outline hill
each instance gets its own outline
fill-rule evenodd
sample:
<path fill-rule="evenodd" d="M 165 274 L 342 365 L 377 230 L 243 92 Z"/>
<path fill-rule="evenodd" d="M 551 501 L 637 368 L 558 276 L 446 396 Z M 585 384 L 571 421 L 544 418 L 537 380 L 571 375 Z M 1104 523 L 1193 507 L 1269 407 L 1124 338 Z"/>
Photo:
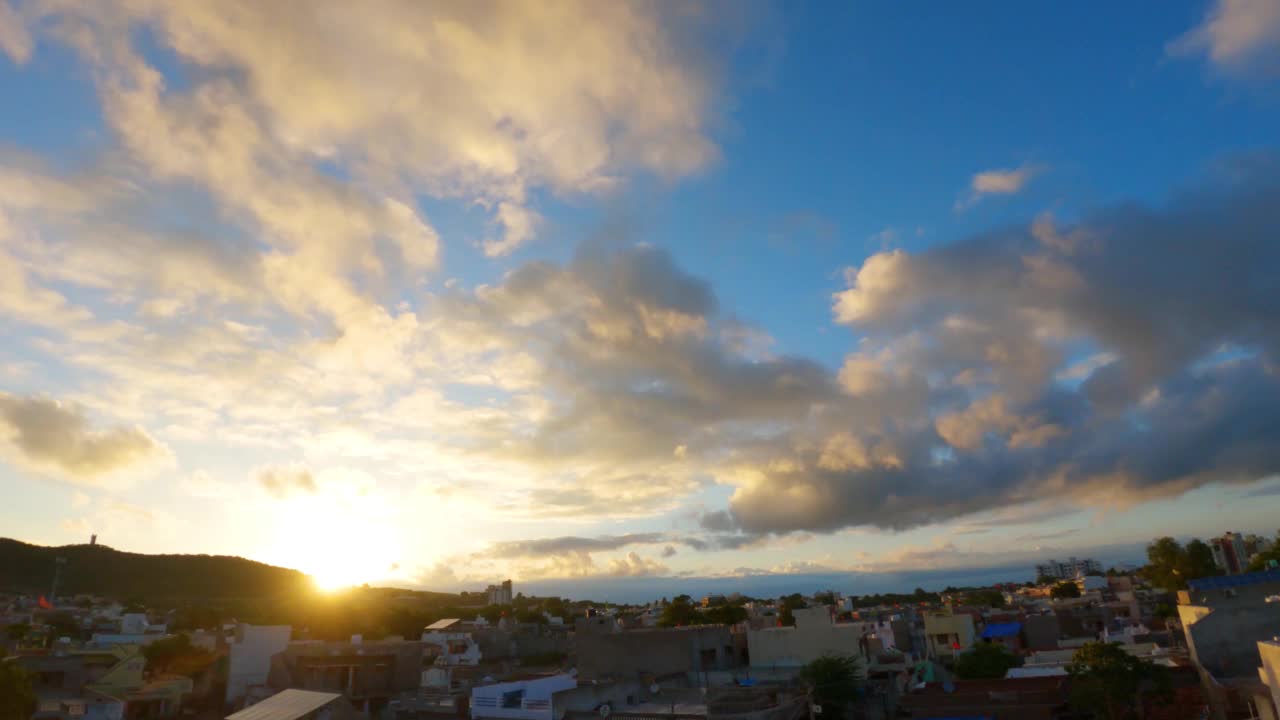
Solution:
<path fill-rule="evenodd" d="M 121 599 L 134 598 L 182 600 L 265 598 L 312 589 L 310 578 L 300 571 L 272 566 L 238 557 L 176 554 L 152 555 L 124 552 L 102 545 L 38 546 L 0 537 L 0 590 L 46 594 L 50 591 L 57 557 L 66 558 L 59 595 L 96 594 Z"/>

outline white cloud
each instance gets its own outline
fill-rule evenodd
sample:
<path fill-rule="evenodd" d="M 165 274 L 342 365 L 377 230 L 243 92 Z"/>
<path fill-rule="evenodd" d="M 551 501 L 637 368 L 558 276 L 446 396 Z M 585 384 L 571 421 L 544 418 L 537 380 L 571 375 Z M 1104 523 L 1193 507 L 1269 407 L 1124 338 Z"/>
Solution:
<path fill-rule="evenodd" d="M 7 55 L 13 62 L 21 64 L 29 61 L 34 46 L 33 39 L 27 30 L 21 17 L 10 5 L 6 0 L 0 0 L 0 50 Z"/>
<path fill-rule="evenodd" d="M 1280 4 L 1274 0 L 1215 0 L 1202 23 L 1169 45 L 1169 52 L 1177 55 L 1204 54 L 1218 67 L 1236 71 L 1247 70 L 1263 63 L 1271 73 L 1280 70 L 1280 65 L 1275 64 L 1280 58 Z"/>
<path fill-rule="evenodd" d="M 1032 179 L 1043 171 L 1039 166 L 1025 165 L 1017 168 L 987 170 L 977 173 L 971 178 L 968 196 L 957 202 L 957 209 L 964 209 L 972 206 L 988 195 L 1010 195 L 1020 193 Z"/>

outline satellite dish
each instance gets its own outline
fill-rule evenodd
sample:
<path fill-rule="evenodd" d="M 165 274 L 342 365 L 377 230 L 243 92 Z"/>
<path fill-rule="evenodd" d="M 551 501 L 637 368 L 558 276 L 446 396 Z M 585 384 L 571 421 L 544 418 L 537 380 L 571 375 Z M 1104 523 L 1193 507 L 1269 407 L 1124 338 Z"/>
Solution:
<path fill-rule="evenodd" d="M 655 682 L 650 685 L 649 688 L 650 693 L 656 694 L 660 692 L 660 686 Z"/>
<path fill-rule="evenodd" d="M 822 714 L 822 706 L 815 704 L 812 707 L 812 712 L 816 714 Z"/>
<path fill-rule="evenodd" d="M 612 707 L 607 703 L 599 705 L 598 712 L 601 718 L 607 718 L 611 715 Z"/>

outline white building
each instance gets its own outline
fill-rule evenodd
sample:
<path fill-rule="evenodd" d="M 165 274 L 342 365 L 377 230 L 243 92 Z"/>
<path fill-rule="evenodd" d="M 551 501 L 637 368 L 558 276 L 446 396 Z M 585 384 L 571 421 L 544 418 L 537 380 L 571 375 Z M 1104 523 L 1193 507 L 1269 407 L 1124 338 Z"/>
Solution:
<path fill-rule="evenodd" d="M 459 666 L 475 666 L 479 664 L 482 656 L 480 648 L 470 633 L 463 631 L 461 620 L 454 618 L 439 620 L 426 627 L 420 639 L 426 646 L 427 653 L 436 653 L 435 665 L 448 667 Z"/>
<path fill-rule="evenodd" d="M 474 687 L 471 692 L 470 712 L 473 719 L 488 718 L 523 720 L 553 720 L 553 697 L 556 693 L 577 688 L 577 679 L 566 673 Z"/>
<path fill-rule="evenodd" d="M 255 626 L 242 623 L 237 626 L 233 640 L 229 645 L 227 690 L 226 703 L 238 708 L 254 688 L 266 686 L 272 656 L 286 650 L 292 634 L 292 626 Z"/>
<path fill-rule="evenodd" d="M 510 605 L 513 600 L 513 590 L 512 581 L 508 579 L 500 585 L 491 585 L 486 588 L 487 598 L 488 605 Z"/>
<path fill-rule="evenodd" d="M 1060 562 L 1051 559 L 1047 563 L 1036 565 L 1036 571 L 1037 577 L 1049 577 L 1057 579 L 1073 579 L 1079 576 L 1094 574 L 1102 574 L 1103 570 L 1100 562 L 1094 559 L 1085 558 L 1081 559 L 1070 557 L 1066 562 Z"/>

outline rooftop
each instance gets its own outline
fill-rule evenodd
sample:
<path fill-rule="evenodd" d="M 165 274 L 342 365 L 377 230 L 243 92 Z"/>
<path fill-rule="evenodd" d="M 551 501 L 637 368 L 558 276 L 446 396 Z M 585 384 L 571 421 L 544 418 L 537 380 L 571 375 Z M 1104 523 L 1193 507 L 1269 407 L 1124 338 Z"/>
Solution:
<path fill-rule="evenodd" d="M 1201 578 L 1189 581 L 1188 585 L 1191 590 L 1198 591 L 1229 588 L 1266 583 L 1280 583 L 1280 567 L 1258 572 Z"/>
<path fill-rule="evenodd" d="M 294 689 L 288 689 L 229 716 L 226 720 L 296 720 L 341 697 L 341 694 L 309 691 Z"/>

